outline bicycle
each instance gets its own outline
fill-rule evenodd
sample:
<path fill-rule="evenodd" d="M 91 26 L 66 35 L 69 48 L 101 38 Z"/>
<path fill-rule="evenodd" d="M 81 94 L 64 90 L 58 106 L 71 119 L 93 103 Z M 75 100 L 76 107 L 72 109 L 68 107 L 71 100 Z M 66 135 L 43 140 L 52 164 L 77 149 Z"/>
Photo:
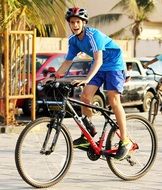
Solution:
<path fill-rule="evenodd" d="M 15 159 L 17 170 L 24 181 L 37 188 L 46 188 L 54 185 L 60 181 L 66 174 L 72 162 L 73 154 L 73 147 L 72 138 L 68 129 L 63 123 L 66 113 L 68 112 L 74 120 L 81 131 L 90 143 L 90 146 L 86 149 L 81 149 L 87 152 L 87 157 L 93 161 L 100 159 L 106 160 L 109 167 L 116 176 L 124 180 L 135 180 L 146 174 L 150 169 L 154 162 L 157 151 L 157 138 L 154 129 L 144 117 L 137 115 L 127 115 L 127 127 L 129 135 L 133 145 L 127 157 L 120 161 L 114 158 L 120 139 L 120 132 L 116 121 L 112 118 L 113 114 L 110 110 L 81 102 L 81 101 L 70 98 L 69 97 L 72 85 L 69 83 L 63 83 L 61 81 L 51 81 L 44 85 L 43 88 L 52 89 L 54 101 L 46 100 L 38 102 L 47 106 L 52 104 L 57 109 L 48 117 L 39 118 L 27 125 L 20 134 L 16 144 L 15 153 Z M 85 106 L 98 111 L 101 112 L 103 119 L 103 128 L 101 131 L 101 135 L 97 141 L 92 137 L 83 123 L 81 118 L 73 108 L 74 103 L 80 106 Z M 146 143 L 144 143 L 143 138 L 145 138 Z"/>
<path fill-rule="evenodd" d="M 154 75 L 154 79 L 157 83 L 156 90 L 154 96 L 151 98 L 150 105 L 148 113 L 148 120 L 152 123 L 150 124 L 154 124 L 155 120 L 159 110 L 159 108 L 162 103 L 162 78 L 159 79 L 160 78 L 156 78 L 156 76 L 160 76 L 162 77 L 162 75 L 155 73 L 153 69 L 152 68 L 148 68 L 153 72 Z"/>

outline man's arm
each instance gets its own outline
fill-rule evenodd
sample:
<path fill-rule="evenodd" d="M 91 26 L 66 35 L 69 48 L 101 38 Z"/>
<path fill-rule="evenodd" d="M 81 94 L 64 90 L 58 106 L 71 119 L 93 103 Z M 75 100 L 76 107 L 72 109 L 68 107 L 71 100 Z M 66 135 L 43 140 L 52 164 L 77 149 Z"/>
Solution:
<path fill-rule="evenodd" d="M 94 62 L 86 78 L 87 78 L 87 82 L 88 82 L 93 78 L 100 68 L 103 62 L 103 57 L 101 49 L 100 51 L 95 52 L 94 55 Z"/>
<path fill-rule="evenodd" d="M 143 65 L 144 67 L 145 68 L 146 68 L 150 65 L 159 60 L 156 58 L 155 58 Z"/>
<path fill-rule="evenodd" d="M 72 84 L 76 84 L 77 82 L 77 86 L 78 86 L 82 84 L 87 84 L 95 75 L 98 71 L 102 64 L 103 60 L 102 55 L 103 57 L 102 52 L 103 51 L 98 51 L 94 53 L 94 62 L 90 69 L 90 70 L 87 76 L 84 80 L 76 80 L 72 81 Z"/>
<path fill-rule="evenodd" d="M 70 59 L 70 62 L 69 60 L 65 60 L 57 71 L 56 73 L 61 76 L 62 75 L 64 75 L 72 64 L 73 63 Z"/>

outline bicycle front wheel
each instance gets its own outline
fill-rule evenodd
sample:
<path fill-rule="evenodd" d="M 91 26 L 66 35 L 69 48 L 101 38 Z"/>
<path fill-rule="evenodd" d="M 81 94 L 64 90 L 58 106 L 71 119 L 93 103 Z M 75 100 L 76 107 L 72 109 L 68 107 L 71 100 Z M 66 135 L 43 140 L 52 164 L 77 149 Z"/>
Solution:
<path fill-rule="evenodd" d="M 25 181 L 32 186 L 39 188 L 46 188 L 51 186 L 55 184 L 61 180 L 69 169 L 72 159 L 73 151 L 72 140 L 70 135 L 67 129 L 64 125 L 61 125 L 61 130 L 58 137 L 54 150 L 49 154 L 42 153 L 42 148 L 43 144 L 46 140 L 45 139 L 46 135 L 50 138 L 49 139 L 46 148 L 48 151 L 52 143 L 55 135 L 57 131 L 56 127 L 53 127 L 49 133 L 49 128 L 51 119 L 47 117 L 43 117 L 32 122 L 26 126 L 20 135 L 17 141 L 15 152 L 15 160 L 17 168 L 19 173 L 23 179 Z M 47 134 L 48 130 L 48 136 Z"/>
<path fill-rule="evenodd" d="M 141 177 L 147 173 L 150 169 L 155 159 L 157 151 L 157 138 L 154 129 L 146 119 L 138 115 L 131 115 L 127 117 L 127 127 L 128 135 L 131 141 L 136 145 L 134 149 L 131 150 L 126 158 L 120 161 L 112 157 L 107 157 L 107 161 L 110 168 L 115 175 L 124 180 L 135 180 Z M 116 149 L 118 145 L 119 139 L 120 141 L 119 136 L 120 135 L 119 130 L 111 129 L 107 139 L 106 146 L 106 150 L 111 149 Z"/>
<path fill-rule="evenodd" d="M 150 124 L 154 124 L 155 119 L 158 113 L 159 103 L 159 99 L 155 97 L 153 97 L 150 103 L 150 106 L 148 114 L 148 120 L 152 123 Z"/>

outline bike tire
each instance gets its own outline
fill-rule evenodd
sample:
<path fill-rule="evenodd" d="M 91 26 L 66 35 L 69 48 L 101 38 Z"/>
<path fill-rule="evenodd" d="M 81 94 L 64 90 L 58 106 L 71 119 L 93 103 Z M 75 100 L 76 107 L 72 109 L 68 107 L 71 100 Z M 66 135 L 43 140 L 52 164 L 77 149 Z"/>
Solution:
<path fill-rule="evenodd" d="M 150 106 L 148 114 L 148 119 L 152 125 L 153 123 L 154 125 L 155 119 L 158 113 L 159 103 L 160 103 L 158 98 L 156 97 L 154 97 L 151 99 Z"/>
<path fill-rule="evenodd" d="M 130 151 L 128 155 L 130 158 L 130 163 L 127 158 L 120 161 L 112 157 L 106 157 L 108 165 L 113 173 L 118 177 L 124 180 L 130 181 L 131 180 L 135 180 L 142 177 L 143 176 L 149 171 L 155 160 L 157 152 L 157 137 L 154 129 L 151 125 L 145 118 L 138 115 L 129 115 L 131 116 L 127 116 L 127 127 L 128 135 L 129 137 L 132 141 L 137 143 L 139 148 L 138 149 L 134 151 Z M 117 129 L 112 128 L 109 133 L 107 138 L 106 145 L 106 150 L 116 148 L 120 139 L 119 140 L 119 136 L 115 133 L 120 130 L 119 129 L 115 130 Z"/>
<path fill-rule="evenodd" d="M 48 128 L 48 124 L 50 124 L 51 119 L 48 117 L 44 117 L 36 120 L 28 124 L 21 133 L 17 141 L 15 151 L 15 160 L 17 169 L 22 179 L 30 185 L 37 188 L 46 188 L 54 185 L 60 181 L 64 177 L 68 170 L 71 164 L 73 155 L 73 150 L 72 139 L 70 134 L 66 127 L 61 123 L 61 129 L 54 151 L 49 155 L 41 154 L 40 152 L 47 133 Z M 52 127 L 52 130 L 49 141 L 48 148 L 50 147 L 55 133 L 56 133 L 56 129 Z"/>

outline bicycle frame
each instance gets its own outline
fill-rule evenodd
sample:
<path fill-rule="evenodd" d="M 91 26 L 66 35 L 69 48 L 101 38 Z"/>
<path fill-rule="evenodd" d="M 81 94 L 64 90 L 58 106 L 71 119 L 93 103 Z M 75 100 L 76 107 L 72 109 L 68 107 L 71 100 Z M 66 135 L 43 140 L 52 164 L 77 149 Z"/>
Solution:
<path fill-rule="evenodd" d="M 162 78 L 158 79 L 160 78 L 156 79 L 156 76 L 162 76 L 161 74 L 159 74 L 155 73 L 153 69 L 152 68 L 148 68 L 153 72 L 154 76 L 154 80 L 157 82 L 156 89 L 154 96 L 151 98 L 149 111 L 148 114 L 148 120 L 152 123 L 150 124 L 154 124 L 155 119 L 158 113 L 159 107 L 159 106 L 162 102 L 162 91 L 161 93 L 162 87 Z"/>
<path fill-rule="evenodd" d="M 103 144 L 105 139 L 106 133 L 108 129 L 108 123 L 114 130 L 118 129 L 118 127 L 116 123 L 110 118 L 110 114 L 112 114 L 112 112 L 106 109 L 82 102 L 68 97 L 69 98 L 64 98 L 64 100 L 62 101 L 51 101 L 53 102 L 47 101 L 39 101 L 36 103 L 43 103 L 47 105 L 49 105 L 48 104 L 62 107 L 63 109 L 57 112 L 57 113 L 53 119 L 54 119 L 54 124 L 53 122 L 52 127 L 56 127 L 60 126 L 61 123 L 65 116 L 66 111 L 65 108 L 67 106 L 70 111 L 70 113 L 79 128 L 87 139 L 90 144 L 96 155 L 102 155 L 109 156 L 113 157 L 117 150 L 118 149 L 108 150 L 102 150 Z M 83 123 L 81 119 L 73 107 L 72 104 L 77 104 L 77 105 L 89 107 L 89 108 L 94 109 L 101 112 L 105 119 L 105 122 L 101 133 L 101 137 L 100 137 L 98 142 L 95 142 L 95 141 L 86 128 Z M 54 139 L 53 142 L 49 150 L 45 152 L 42 150 L 45 150 L 46 144 L 48 141 L 48 136 L 49 134 L 47 133 L 41 152 L 42 153 L 48 154 L 54 150 L 54 145 L 55 147 L 56 140 L 58 137 L 59 133 L 58 132 L 57 137 L 54 137 L 55 141 Z M 120 139 L 120 134 L 117 134 L 119 137 Z"/>
<path fill-rule="evenodd" d="M 73 156 L 73 141 L 70 132 L 64 123 L 63 123 L 66 113 L 70 113 L 75 122 L 90 144 L 87 148 L 78 148 L 86 151 L 88 159 L 95 161 L 101 159 L 106 161 L 111 171 L 118 177 L 124 180 L 135 180 L 141 177 L 147 173 L 151 167 L 155 159 L 157 150 L 157 138 L 154 129 L 144 117 L 137 115 L 128 115 L 127 118 L 128 134 L 129 138 L 132 143 L 132 147 L 127 156 L 121 160 L 114 159 L 118 148 L 120 145 L 119 141 L 121 140 L 120 131 L 116 122 L 111 116 L 112 112 L 104 108 L 98 107 L 91 104 L 90 105 L 75 99 L 69 98 L 69 95 L 71 91 L 71 86 L 63 83 L 59 85 L 55 80 L 54 83 L 49 83 L 49 86 L 47 86 L 47 90 L 50 86 L 54 91 L 53 93 L 50 91 L 53 97 L 52 101 L 44 100 L 37 102 L 47 106 L 48 110 L 52 104 L 58 108 L 48 117 L 39 118 L 27 125 L 21 133 L 17 141 L 15 151 L 15 160 L 18 171 L 24 181 L 33 186 L 39 188 L 46 188 L 56 184 L 65 176 L 71 164 Z M 102 124 L 101 134 L 98 141 L 92 137 L 81 118 L 78 114 L 75 105 L 81 106 L 85 106 L 100 112 L 104 120 Z M 35 161 L 30 160 L 31 154 Z M 148 141 L 143 142 L 143 136 Z M 139 147 L 137 143 L 141 144 Z M 108 123 L 110 128 L 108 129 Z M 135 151 L 139 149 L 141 151 Z"/>
<path fill-rule="evenodd" d="M 116 153 L 116 150 L 111 150 L 103 151 L 102 149 L 106 134 L 108 127 L 107 123 L 108 125 L 109 123 L 111 127 L 115 128 L 115 130 L 119 128 L 118 127 L 117 124 L 108 116 L 113 113 L 103 108 L 98 107 L 88 104 L 85 103 L 77 100 L 75 100 L 71 98 L 67 98 L 67 105 L 70 110 L 74 115 L 73 117 L 75 121 L 78 125 L 80 129 L 89 142 L 92 148 L 95 152 L 96 155 L 106 155 L 113 156 L 113 153 Z M 87 130 L 82 121 L 78 115 L 75 111 L 71 104 L 72 103 L 74 103 L 79 105 L 88 107 L 97 110 L 95 111 L 99 111 L 104 115 L 105 121 L 104 126 L 102 130 L 101 136 L 98 142 L 96 143 L 93 138 Z"/>
<path fill-rule="evenodd" d="M 159 87 L 158 86 L 162 85 L 158 83 L 157 87 L 157 91 L 156 95 L 158 99 L 159 97 L 160 103 L 162 103 L 162 93 Z"/>

